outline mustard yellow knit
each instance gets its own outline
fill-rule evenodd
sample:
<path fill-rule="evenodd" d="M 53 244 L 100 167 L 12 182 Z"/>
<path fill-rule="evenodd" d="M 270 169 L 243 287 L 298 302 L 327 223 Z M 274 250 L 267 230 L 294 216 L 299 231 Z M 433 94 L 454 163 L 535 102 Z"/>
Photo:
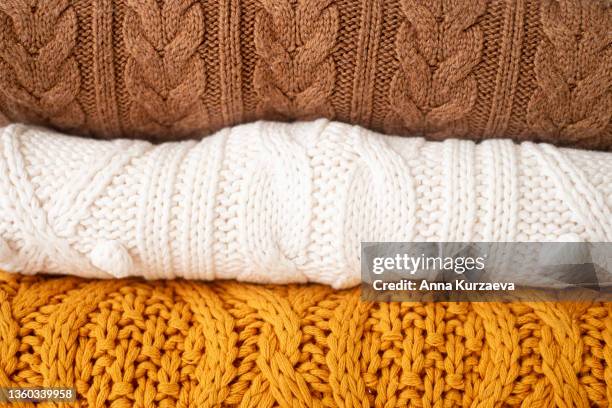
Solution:
<path fill-rule="evenodd" d="M 608 406 L 612 398 L 612 304 L 540 303 L 495 304 L 491 303 L 361 303 L 358 289 L 338 292 L 322 286 L 285 286 L 267 287 L 226 282 L 210 284 L 179 281 L 144 282 L 133 280 L 97 281 L 63 277 L 28 277 L 0 274 L 0 386 L 75 386 L 79 400 L 74 406 L 103 407 L 214 407 L 218 406 L 279 407 L 443 407 L 554 406 L 567 407 Z"/>

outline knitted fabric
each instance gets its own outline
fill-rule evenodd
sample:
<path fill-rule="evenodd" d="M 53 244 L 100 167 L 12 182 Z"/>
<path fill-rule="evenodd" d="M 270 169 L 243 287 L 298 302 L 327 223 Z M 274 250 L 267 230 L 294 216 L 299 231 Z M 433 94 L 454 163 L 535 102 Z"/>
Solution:
<path fill-rule="evenodd" d="M 142 137 L 168 140 L 201 135 L 224 127 L 259 119 L 310 119 L 322 116 L 387 133 L 410 135 L 419 132 L 434 140 L 449 136 L 475 138 L 506 137 L 601 149 L 612 149 L 612 9 L 608 0 L 156 0 L 1 0 L 0 5 L 0 119 L 42 124 L 68 131 L 104 137 Z"/>
<path fill-rule="evenodd" d="M 526 142 L 519 146 L 507 140 L 427 142 L 423 139 L 383 136 L 359 127 L 321 120 L 288 124 L 261 122 L 229 128 L 199 142 L 191 141 L 154 145 L 140 140 L 97 141 L 70 137 L 16 124 L 0 130 L 0 268 L 13 271 L 77 274 L 87 277 L 123 277 L 131 275 L 159 278 L 233 279 L 262 283 L 316 282 L 344 288 L 360 282 L 360 242 L 365 241 L 511 241 L 563 241 L 612 242 L 612 154 L 559 148 Z"/>
<path fill-rule="evenodd" d="M 279 407 L 493 407 L 497 406 L 548 407 L 608 407 L 612 399 L 612 303 L 365 303 L 360 301 L 358 290 L 336 291 L 317 285 L 265 287 L 231 282 L 209 284 L 180 281 L 108 281 L 0 275 L 0 383 L 4 386 L 75 386 L 80 405 L 90 407 L 216 407 L 220 406 Z"/>

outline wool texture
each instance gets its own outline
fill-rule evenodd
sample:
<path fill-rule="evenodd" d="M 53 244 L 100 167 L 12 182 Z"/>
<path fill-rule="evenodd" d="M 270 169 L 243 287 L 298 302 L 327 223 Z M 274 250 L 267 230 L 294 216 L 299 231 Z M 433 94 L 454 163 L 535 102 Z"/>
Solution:
<path fill-rule="evenodd" d="M 358 289 L 339 291 L 316 285 L 259 286 L 232 282 L 202 283 L 182 281 L 86 280 L 70 277 L 55 278 L 0 274 L 0 381 L 3 386 L 75 386 L 79 400 L 71 406 L 94 407 L 291 407 L 520 407 L 608 407 L 612 399 L 612 303 L 375 303 L 361 302 Z"/>
<path fill-rule="evenodd" d="M 579 147 L 611 150 L 612 142 L 612 3 L 604 0 L 161 0 L 1 0 L 0 5 L 0 121 L 40 124 L 83 135 L 173 140 L 207 134 L 224 127 L 255 120 L 303 120 L 324 117 L 398 135 L 423 135 L 433 140 L 451 136 L 478 139 L 505 137 Z"/>
<path fill-rule="evenodd" d="M 132 140 L 100 141 L 73 137 L 16 124 L 0 130 L 0 269 L 22 273 L 49 272 L 100 278 L 138 276 L 154 279 L 179 277 L 208 280 L 229 279 L 261 283 L 318 282 L 342 289 L 360 283 L 360 242 L 367 241 L 456 242 L 535 242 L 558 241 L 612 242 L 612 154 L 563 148 L 528 142 L 518 145 L 509 140 L 427 142 L 422 138 L 387 137 L 359 127 L 323 120 L 294 123 L 261 122 L 225 129 L 201 141 L 168 142 L 158 145 Z M 511 278 L 518 284 L 529 284 L 531 269 Z"/>

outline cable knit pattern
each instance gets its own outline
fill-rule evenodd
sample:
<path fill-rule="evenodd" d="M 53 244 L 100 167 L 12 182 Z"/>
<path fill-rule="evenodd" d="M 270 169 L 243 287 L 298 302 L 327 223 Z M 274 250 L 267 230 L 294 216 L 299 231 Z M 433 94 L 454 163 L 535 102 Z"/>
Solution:
<path fill-rule="evenodd" d="M 612 8 L 609 2 L 594 0 L 590 2 L 583 2 L 572 0 L 547 0 L 542 2 L 541 21 L 546 38 L 541 43 L 536 54 L 535 65 L 535 73 L 539 87 L 533 95 L 528 106 L 527 120 L 532 129 L 547 140 L 552 141 L 561 138 L 570 141 L 578 146 L 588 146 L 598 139 L 609 123 L 612 116 L 612 12 L 601 13 L 600 9 L 604 7 Z"/>
<path fill-rule="evenodd" d="M 194 0 L 166 1 L 159 6 L 155 0 L 140 1 L 129 0 L 130 9 L 124 23 L 124 34 L 127 50 L 130 55 L 125 71 L 126 86 L 132 101 L 130 112 L 132 123 L 140 134 L 163 134 L 170 131 L 180 137 L 187 136 L 207 127 L 208 117 L 202 98 L 206 84 L 204 65 L 198 54 L 198 48 L 202 43 L 204 35 L 204 20 L 200 5 Z"/>
<path fill-rule="evenodd" d="M 298 115 L 305 119 L 320 117 L 333 117 L 333 110 L 330 99 L 335 79 L 335 66 L 331 55 L 338 27 L 338 14 L 332 0 L 299 0 L 294 8 L 289 0 L 263 0 L 255 21 L 254 32 L 255 47 L 259 58 L 256 64 L 254 74 L 254 88 L 260 99 L 258 109 L 261 115 L 282 118 L 294 118 Z"/>
<path fill-rule="evenodd" d="M 22 1 L 9 0 L 0 2 L 0 93 L 10 102 L 7 109 L 10 113 L 25 112 L 24 117 L 34 123 L 48 123 L 61 127 L 75 127 L 83 123 L 85 118 L 81 107 L 76 99 L 80 86 L 80 71 L 73 54 L 77 37 L 77 21 L 75 12 L 69 0 L 49 0 L 45 1 L 27 0 Z"/>
<path fill-rule="evenodd" d="M 401 0 L 401 6 L 406 20 L 399 29 L 396 40 L 397 54 L 399 68 L 390 85 L 390 110 L 386 119 L 386 129 L 392 133 L 400 133 L 403 127 L 409 132 L 423 132 L 437 139 L 452 136 L 458 137 L 466 134 L 469 128 L 464 118 L 474 106 L 478 93 L 477 82 L 471 70 L 479 63 L 482 56 L 483 34 L 476 22 L 479 16 L 486 10 L 486 0 L 475 0 L 469 3 L 437 1 L 423 2 L 416 0 Z"/>
<path fill-rule="evenodd" d="M 68 137 L 16 124 L 3 129 L 0 138 L 0 268 L 11 271 L 65 273 L 96 277 L 144 276 L 148 278 L 235 279 L 254 282 L 280 283 L 313 281 L 340 288 L 355 285 L 360 281 L 360 241 L 558 241 L 570 236 L 589 242 L 612 241 L 612 154 L 566 149 L 528 143 L 516 145 L 506 140 L 490 140 L 477 145 L 469 141 L 427 142 L 420 138 L 398 138 L 379 135 L 358 127 L 321 120 L 290 125 L 262 122 L 225 129 L 205 140 L 152 145 L 146 142 L 122 140 L 107 142 Z M 515 280 L 529 279 L 529 270 Z"/>
<path fill-rule="evenodd" d="M 451 407 L 610 407 L 612 385 L 612 303 L 531 302 L 499 303 L 411 303 L 360 302 L 358 289 L 335 291 L 319 285 L 262 286 L 229 282 L 207 283 L 168 281 L 145 282 L 133 279 L 117 281 L 86 280 L 69 277 L 30 277 L 0 273 L 0 382 L 5 386 L 74 386 L 78 394 L 76 406 L 101 407 L 255 407 L 290 406 L 313 407 L 404 407 L 408 406 Z"/>
<path fill-rule="evenodd" d="M 606 0 L 579 0 L 556 2 L 549 0 L 209 0 L 1 0 L 0 13 L 0 123 L 3 116 L 11 122 L 43 124 L 64 131 L 103 138 L 142 138 L 165 142 L 213 133 L 221 128 L 255 120 L 303 120 L 323 117 L 393 134 L 414 137 L 416 131 L 431 139 L 452 136 L 472 139 L 505 138 L 612 151 L 612 120 L 610 116 L 610 21 L 612 9 Z M 54 95 L 65 95 L 60 102 L 40 103 L 47 88 L 38 86 L 37 77 L 53 73 Z M 31 62 L 39 59 L 47 61 L 40 68 Z"/>

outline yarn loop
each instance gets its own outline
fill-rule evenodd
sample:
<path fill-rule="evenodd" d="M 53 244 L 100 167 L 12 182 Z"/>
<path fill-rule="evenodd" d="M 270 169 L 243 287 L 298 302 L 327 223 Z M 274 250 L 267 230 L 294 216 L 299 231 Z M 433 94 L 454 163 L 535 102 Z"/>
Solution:
<path fill-rule="evenodd" d="M 96 267 L 112 275 L 117 278 L 123 278 L 129 276 L 132 270 L 133 264 L 132 259 L 125 247 L 118 242 L 113 240 L 108 241 L 102 241 L 94 248 L 90 255 L 91 262 Z"/>

